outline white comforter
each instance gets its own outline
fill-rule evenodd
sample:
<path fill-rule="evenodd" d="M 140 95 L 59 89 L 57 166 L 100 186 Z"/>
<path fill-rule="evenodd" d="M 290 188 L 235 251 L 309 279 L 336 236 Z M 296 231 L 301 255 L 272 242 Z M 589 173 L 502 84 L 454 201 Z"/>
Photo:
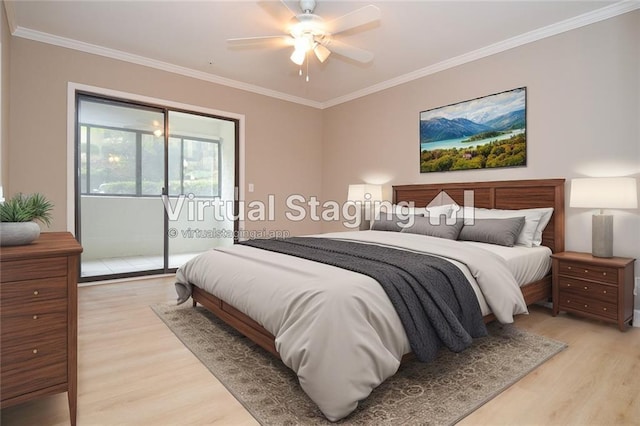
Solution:
<path fill-rule="evenodd" d="M 348 415 L 377 386 L 397 371 L 402 356 L 410 351 L 410 345 L 399 318 L 381 286 L 368 276 L 303 259 L 241 245 L 209 251 L 189 261 L 176 272 L 177 287 L 195 285 L 232 305 L 255 320 L 275 336 L 275 346 L 283 362 L 297 373 L 301 386 L 329 420 L 336 421 Z M 500 322 L 513 322 L 513 315 L 528 312 L 517 283 L 500 257 L 488 251 L 459 242 L 413 234 L 375 231 L 324 234 L 318 237 L 339 238 L 434 254 L 452 259 L 472 281 L 482 306 L 488 306 Z"/>

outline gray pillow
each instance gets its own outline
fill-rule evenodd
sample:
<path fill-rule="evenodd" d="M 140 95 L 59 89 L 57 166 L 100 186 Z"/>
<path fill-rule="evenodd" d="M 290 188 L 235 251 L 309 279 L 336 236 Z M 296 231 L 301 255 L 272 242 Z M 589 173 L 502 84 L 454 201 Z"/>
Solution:
<path fill-rule="evenodd" d="M 482 242 L 512 247 L 515 243 L 525 223 L 525 217 L 512 217 L 514 218 L 492 219 L 475 219 L 473 225 L 465 225 L 460 232 L 458 239 L 460 240 Z"/>
<path fill-rule="evenodd" d="M 464 224 L 464 219 L 458 219 L 453 222 L 450 218 L 449 221 L 454 223 L 449 224 L 443 219 L 439 218 L 435 218 L 434 222 L 435 224 L 431 223 L 430 217 L 416 217 L 412 226 L 409 226 L 402 229 L 401 232 L 419 234 L 441 238 L 456 240 Z"/>
<path fill-rule="evenodd" d="M 390 216 L 383 212 L 379 215 L 380 217 L 374 220 L 371 226 L 371 230 L 384 231 L 389 231 L 400 232 L 403 228 L 403 226 L 407 224 L 411 218 L 408 214 L 403 214 L 399 216 L 393 212 Z M 412 216 L 419 217 L 419 216 L 412 215 Z"/>

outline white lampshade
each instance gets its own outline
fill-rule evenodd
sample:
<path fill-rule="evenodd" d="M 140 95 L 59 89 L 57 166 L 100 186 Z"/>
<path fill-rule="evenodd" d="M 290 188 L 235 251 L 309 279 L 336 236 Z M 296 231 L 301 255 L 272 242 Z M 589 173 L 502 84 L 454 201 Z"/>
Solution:
<path fill-rule="evenodd" d="M 331 51 L 324 46 L 319 44 L 317 44 L 314 49 L 313 49 L 316 56 L 321 63 L 325 63 L 323 62 L 328 58 L 331 53 Z"/>
<path fill-rule="evenodd" d="M 300 66 L 303 64 L 306 57 L 306 51 L 296 48 L 290 57 L 291 61 Z"/>
<path fill-rule="evenodd" d="M 627 177 L 616 177 L 614 178 L 580 178 L 572 179 L 571 183 L 570 206 L 577 208 L 622 209 L 633 209 L 638 207 L 636 179 Z"/>
<path fill-rule="evenodd" d="M 572 179 L 571 184 L 570 206 L 577 208 L 588 208 L 601 209 L 599 214 L 594 214 L 592 218 L 592 254 L 596 257 L 609 258 L 613 256 L 613 215 L 603 214 L 603 209 L 632 209 L 638 207 L 636 180 L 635 178 L 616 177 L 618 178 L 582 178 Z"/>
<path fill-rule="evenodd" d="M 364 184 L 350 184 L 348 190 L 348 201 L 360 202 L 369 201 L 382 201 L 382 185 Z"/>

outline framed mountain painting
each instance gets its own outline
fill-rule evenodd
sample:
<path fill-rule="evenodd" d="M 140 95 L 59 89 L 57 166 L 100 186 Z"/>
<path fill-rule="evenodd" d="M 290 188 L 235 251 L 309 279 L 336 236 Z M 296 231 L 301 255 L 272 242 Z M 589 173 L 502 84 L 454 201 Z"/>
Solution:
<path fill-rule="evenodd" d="M 420 112 L 420 173 L 474 169 L 526 166 L 526 87 L 516 89 Z"/>

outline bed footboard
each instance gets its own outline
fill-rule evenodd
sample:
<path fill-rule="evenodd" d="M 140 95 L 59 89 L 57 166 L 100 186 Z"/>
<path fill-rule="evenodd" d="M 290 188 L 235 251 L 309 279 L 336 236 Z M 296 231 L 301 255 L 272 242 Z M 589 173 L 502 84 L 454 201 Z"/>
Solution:
<path fill-rule="evenodd" d="M 193 285 L 192 292 L 192 297 L 194 306 L 198 303 L 205 307 L 230 326 L 266 350 L 279 358 L 279 355 L 275 347 L 275 337 L 255 321 L 229 304 Z"/>

